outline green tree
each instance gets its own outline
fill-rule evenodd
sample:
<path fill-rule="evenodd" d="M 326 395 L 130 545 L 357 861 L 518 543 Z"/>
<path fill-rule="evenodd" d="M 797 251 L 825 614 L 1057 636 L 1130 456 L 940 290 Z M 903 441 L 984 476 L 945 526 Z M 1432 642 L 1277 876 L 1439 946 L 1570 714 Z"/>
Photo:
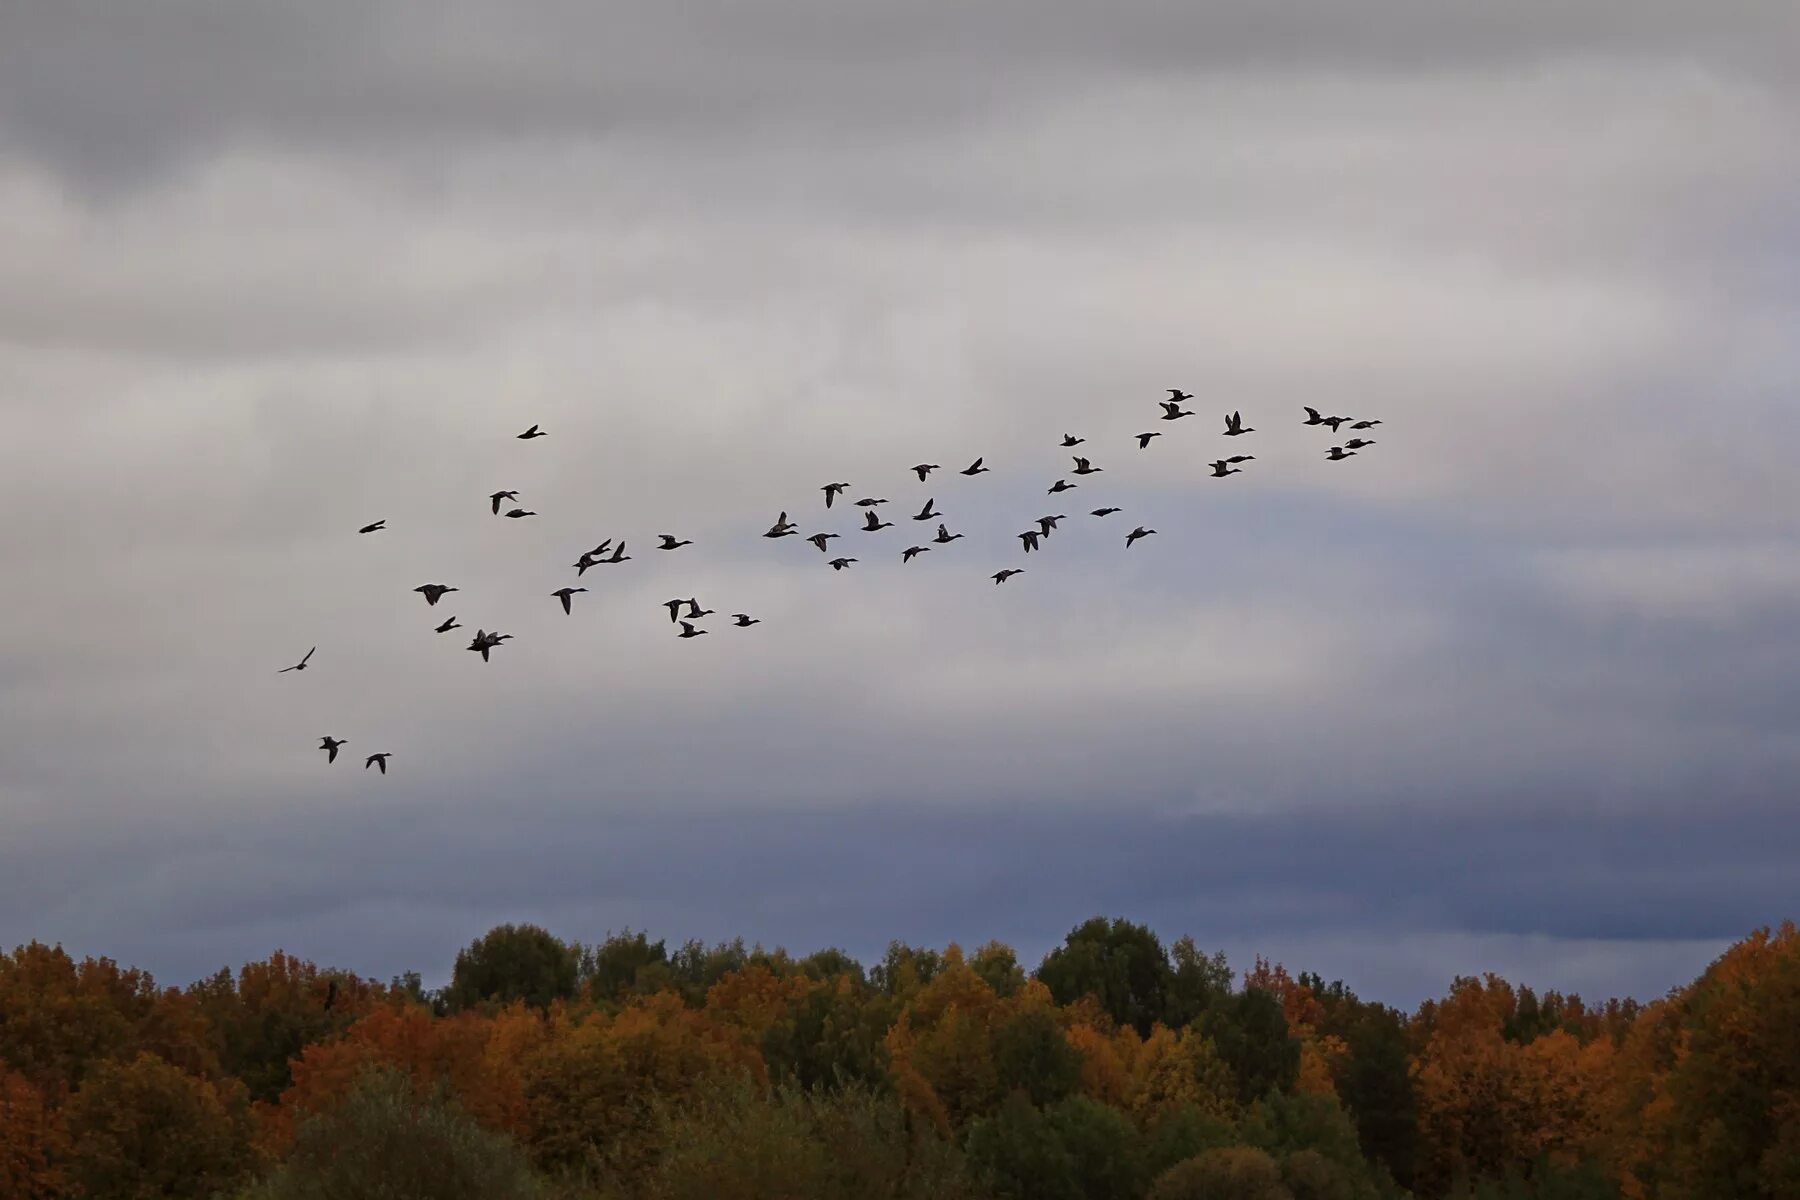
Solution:
<path fill-rule="evenodd" d="M 971 1162 L 987 1181 L 996 1195 L 1004 1200 L 1085 1200 L 1076 1180 L 1076 1163 L 1059 1130 L 1021 1093 L 1013 1092 L 993 1115 L 972 1122 L 965 1135 L 965 1148 Z"/>
<path fill-rule="evenodd" d="M 341 1101 L 301 1123 L 290 1156 L 271 1176 L 242 1194 L 240 1200 L 463 1200 L 533 1200 L 541 1192 L 522 1149 L 506 1136 L 481 1128 L 440 1090 L 420 1095 L 403 1072 L 377 1068 L 365 1074 Z"/>
<path fill-rule="evenodd" d="M 1058 1003 L 1068 1005 L 1091 993 L 1118 1024 L 1132 1026 L 1143 1037 L 1166 1010 L 1172 974 L 1168 957 L 1153 931 L 1120 918 L 1110 921 L 1096 916 L 1070 932 L 1063 945 L 1048 953 L 1037 971 L 1037 978 L 1047 986 Z"/>
<path fill-rule="evenodd" d="M 1022 1088 L 1034 1104 L 1045 1105 L 1060 1100 L 1076 1091 L 1080 1083 L 1082 1060 L 1080 1053 L 1070 1044 L 1052 1010 L 1040 1004 L 1027 1004 L 999 1023 L 993 1034 L 993 1056 L 1000 1086 L 1004 1089 Z"/>
<path fill-rule="evenodd" d="M 580 954 L 579 976 L 595 999 L 617 1001 L 638 990 L 654 990 L 653 981 L 669 977 L 667 970 L 669 962 L 664 941 L 649 942 L 645 933 L 625 929 L 618 935 L 609 934 L 602 943 Z"/>
<path fill-rule="evenodd" d="M 1238 1083 L 1240 1103 L 1249 1104 L 1271 1091 L 1292 1089 L 1299 1072 L 1300 1042 L 1290 1035 L 1279 1000 L 1262 989 L 1250 989 L 1234 995 L 1209 1009 L 1200 1021 L 1200 1028 L 1213 1042 L 1220 1058 L 1229 1066 Z"/>
<path fill-rule="evenodd" d="M 1148 1177 L 1156 1178 L 1177 1164 L 1212 1150 L 1230 1147 L 1238 1143 L 1237 1131 L 1232 1123 L 1219 1116 L 1204 1111 L 1190 1103 L 1163 1113 L 1154 1120 L 1142 1138 L 1144 1166 Z"/>
<path fill-rule="evenodd" d="M 1183 936 L 1169 947 L 1171 973 L 1167 989 L 1163 1022 L 1171 1028 L 1179 1029 L 1198 1020 L 1212 1006 L 1227 999 L 1231 993 L 1233 974 L 1222 950 L 1208 956 L 1201 953 L 1191 936 Z"/>
<path fill-rule="evenodd" d="M 1045 1110 L 1045 1118 L 1061 1142 L 1071 1161 L 1074 1180 L 1082 1200 L 1134 1200 L 1141 1195 L 1148 1180 L 1138 1132 L 1127 1116 L 1113 1107 L 1085 1097 L 1073 1096 Z"/>
<path fill-rule="evenodd" d="M 98 1064 L 67 1106 L 66 1115 L 72 1146 L 70 1176 L 84 1200 L 149 1200 L 154 1197 L 202 1197 L 236 1185 L 253 1167 L 248 1101 L 242 1086 L 232 1081 L 223 1091 L 146 1052 L 132 1060 Z"/>
<path fill-rule="evenodd" d="M 492 929 L 457 955 L 451 983 L 445 996 L 449 1010 L 460 1011 L 491 1001 L 503 1004 L 519 1000 L 542 1009 L 555 1000 L 574 997 L 578 978 L 578 952 L 539 926 L 505 924 Z"/>
<path fill-rule="evenodd" d="M 1026 980 L 1026 974 L 1019 964 L 1014 949 L 998 941 L 990 941 L 976 950 L 968 959 L 969 966 L 1002 998 L 1011 998 L 1021 990 Z"/>

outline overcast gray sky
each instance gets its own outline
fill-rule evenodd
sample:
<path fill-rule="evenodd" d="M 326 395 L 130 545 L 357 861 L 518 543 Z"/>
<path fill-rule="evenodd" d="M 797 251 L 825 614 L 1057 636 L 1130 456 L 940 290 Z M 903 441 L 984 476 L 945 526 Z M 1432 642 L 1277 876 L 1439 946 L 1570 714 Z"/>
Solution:
<path fill-rule="evenodd" d="M 1487 968 L 1539 986 L 1650 997 L 1689 979 L 1732 939 L 1800 910 L 1800 480 L 1798 11 L 1791 3 L 1564 0 L 1480 6 L 1411 0 L 849 3 L 23 3 L 0 6 L 0 944 L 39 938 L 142 965 L 172 984 L 277 948 L 380 977 L 413 967 L 441 980 L 457 947 L 500 920 L 535 920 L 584 941 L 629 924 L 673 940 L 739 935 L 796 950 L 1002 937 L 1032 960 L 1089 914 L 1124 914 L 1247 960 L 1256 951 L 1405 1006 Z M 1330 464 L 1300 405 L 1384 420 L 1361 456 Z M 601 537 L 626 538 L 633 561 L 589 572 L 569 618 L 548 595 Z M 781 508 L 861 561 L 838 574 L 808 545 L 759 538 Z M 901 566 L 926 495 L 967 538 Z M 900 525 L 867 535 L 817 490 L 838 479 Z M 705 639 L 677 640 L 660 603 L 679 594 L 719 610 Z M 517 634 L 485 667 L 447 617 Z M 1104 470 L 1058 498 L 1067 431 Z M 1160 425 L 1155 402 L 1173 385 L 1195 392 L 1196 418 Z M 1028 560 L 1012 535 L 1054 512 L 1070 519 Z M 535 520 L 491 518 L 486 494 L 516 488 Z M 1226 447 L 1257 455 L 1241 477 L 1206 476 Z M 435 580 L 462 588 L 432 610 L 410 588 Z M 349 739 L 335 766 L 315 747 L 325 733 Z M 1231 408 L 1257 432 L 1221 438 Z M 308 672 L 274 675 L 317 642 Z"/>

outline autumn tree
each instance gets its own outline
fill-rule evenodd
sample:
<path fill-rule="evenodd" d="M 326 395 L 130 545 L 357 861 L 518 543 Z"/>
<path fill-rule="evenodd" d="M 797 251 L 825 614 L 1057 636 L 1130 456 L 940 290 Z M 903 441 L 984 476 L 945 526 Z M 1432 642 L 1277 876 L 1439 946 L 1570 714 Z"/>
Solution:
<path fill-rule="evenodd" d="M 1264 1151 L 1252 1147 L 1240 1146 L 1208 1151 L 1171 1168 L 1155 1180 L 1147 1195 L 1147 1200 L 1293 1200 L 1292 1194 L 1284 1184 L 1278 1164 Z"/>
<path fill-rule="evenodd" d="M 69 1140 L 61 1116 L 49 1106 L 39 1088 L 23 1075 L 0 1065 L 0 1196 L 21 1200 L 60 1200 L 71 1195 L 70 1182 L 64 1171 L 69 1155 Z"/>
<path fill-rule="evenodd" d="M 554 1000 L 574 997 L 578 979 L 578 952 L 539 926 L 506 924 L 495 927 L 458 954 L 445 999 L 452 1012 L 489 1002 L 508 1003 L 517 1000 L 538 1008 L 546 1008 Z"/>

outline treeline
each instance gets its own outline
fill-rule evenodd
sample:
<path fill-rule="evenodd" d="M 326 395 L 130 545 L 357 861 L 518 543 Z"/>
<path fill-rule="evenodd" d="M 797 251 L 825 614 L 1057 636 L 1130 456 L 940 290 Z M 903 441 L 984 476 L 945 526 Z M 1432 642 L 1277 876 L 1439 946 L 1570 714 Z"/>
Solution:
<path fill-rule="evenodd" d="M 277 954 L 179 989 L 158 987 L 147 974 L 33 942 L 0 957 L 0 1198 L 38 1200 L 224 1196 L 258 1200 L 358 1200 L 362 1197 L 710 1200 L 913 1198 L 1053 1200 L 1602 1200 L 1800 1197 L 1800 938 L 1791 922 L 1738 942 L 1692 984 L 1648 1005 L 1533 992 L 1492 975 L 1464 979 L 1411 1015 L 1361 999 L 1342 984 L 1259 961 L 1240 977 L 1185 938 L 1166 947 L 1145 927 L 1097 918 L 1077 928 L 1029 974 L 1006 945 L 931 950 L 895 944 L 869 968 L 832 949 L 803 958 L 738 943 L 673 949 L 632 931 L 584 947 L 530 926 L 496 928 L 459 954 L 449 986 L 428 992 L 414 974 L 384 984 Z"/>

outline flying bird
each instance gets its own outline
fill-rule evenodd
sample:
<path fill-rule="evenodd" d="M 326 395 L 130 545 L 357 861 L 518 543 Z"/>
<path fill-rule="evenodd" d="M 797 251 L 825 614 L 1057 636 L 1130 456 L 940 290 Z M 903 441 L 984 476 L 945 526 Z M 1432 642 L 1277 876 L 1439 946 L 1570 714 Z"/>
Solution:
<path fill-rule="evenodd" d="M 456 617 L 452 616 L 443 623 L 435 628 L 435 632 L 442 634 L 461 627 L 458 623 Z"/>
<path fill-rule="evenodd" d="M 1023 569 L 1005 569 L 995 574 L 992 578 L 997 585 L 1003 583 L 1010 578 L 1018 574 L 1023 573 Z"/>
<path fill-rule="evenodd" d="M 497 648 L 502 641 L 513 636 L 486 632 L 478 629 L 477 634 L 470 644 L 466 649 L 480 653 L 485 663 L 490 661 L 489 653 L 493 648 Z"/>
<path fill-rule="evenodd" d="M 1325 423 L 1325 418 L 1323 418 L 1319 410 L 1310 406 L 1302 406 L 1304 411 L 1307 415 L 1306 419 L 1303 423 L 1310 426 L 1321 425 Z"/>
<path fill-rule="evenodd" d="M 733 614 L 734 619 L 733 623 L 735 627 L 746 628 L 761 622 L 760 618 L 753 618 L 744 613 Z"/>
<path fill-rule="evenodd" d="M 1145 449 L 1153 438 L 1163 436 L 1159 430 L 1158 432 L 1147 432 L 1136 435 L 1140 449 Z"/>
<path fill-rule="evenodd" d="M 392 752 L 382 752 L 369 755 L 365 761 L 365 771 L 371 766 L 378 766 L 383 777 L 387 772 L 387 761 Z"/>
<path fill-rule="evenodd" d="M 1092 511 L 1091 515 L 1098 517 L 1104 517 L 1122 511 L 1119 507 L 1104 507 Z"/>
<path fill-rule="evenodd" d="M 515 436 L 520 440 L 530 440 L 547 435 L 540 429 L 539 425 L 534 424 L 521 434 Z"/>
<path fill-rule="evenodd" d="M 657 548 L 661 550 L 675 550 L 693 543 L 689 540 L 679 540 L 667 533 L 658 535 L 661 540 L 661 544 Z"/>
<path fill-rule="evenodd" d="M 601 560 L 592 552 L 584 552 L 573 566 L 578 570 L 578 577 L 584 575 L 586 570 L 597 564 Z"/>
<path fill-rule="evenodd" d="M 697 628 L 687 621 L 680 622 L 682 631 L 678 636 L 684 639 L 705 635 L 708 631 Z"/>
<path fill-rule="evenodd" d="M 316 645 L 297 663 L 287 668 L 280 669 L 277 673 L 286 673 L 290 671 L 301 671 L 305 670 L 308 661 L 316 651 Z"/>
<path fill-rule="evenodd" d="M 1226 425 L 1225 436 L 1237 436 L 1251 432 L 1255 432 L 1253 428 L 1243 426 L 1241 412 L 1235 411 L 1225 417 Z"/>
<path fill-rule="evenodd" d="M 1065 513 L 1053 516 L 1046 516 L 1038 519 L 1041 535 L 1047 537 L 1055 530 L 1059 521 L 1066 518 Z"/>
<path fill-rule="evenodd" d="M 886 528 L 893 527 L 893 523 L 880 521 L 876 512 L 871 509 L 866 512 L 864 530 L 868 532 L 876 532 Z"/>
<path fill-rule="evenodd" d="M 1236 468 L 1232 464 L 1239 461 L 1247 461 L 1250 456 L 1238 456 L 1233 458 L 1216 461 L 1210 464 L 1213 472 L 1213 477 L 1223 478 L 1230 474 L 1243 473 L 1241 469 Z"/>
<path fill-rule="evenodd" d="M 929 521 L 935 519 L 942 514 L 934 510 L 935 498 L 929 498 L 923 508 L 912 518 L 917 521 Z"/>
<path fill-rule="evenodd" d="M 1052 487 L 1048 489 L 1048 494 L 1057 494 L 1077 487 L 1080 485 L 1071 484 L 1064 480 L 1059 479 Z"/>
<path fill-rule="evenodd" d="M 439 584 L 428 584 L 412 589 L 424 596 L 429 606 L 434 606 L 445 594 L 461 590 L 457 588 Z"/>
<path fill-rule="evenodd" d="M 513 508 L 504 514 L 507 518 L 516 519 L 538 515 L 535 511 L 531 511 L 520 508 Z"/>
<path fill-rule="evenodd" d="M 490 495 L 491 508 L 493 515 L 498 515 L 500 511 L 500 506 L 503 501 L 517 501 L 517 491 L 499 491 Z"/>
<path fill-rule="evenodd" d="M 1340 425 L 1349 421 L 1350 418 L 1342 416 L 1329 416 L 1321 419 L 1320 424 L 1328 426 L 1335 435 L 1337 433 Z"/>
<path fill-rule="evenodd" d="M 339 739 L 326 735 L 322 740 L 319 748 L 326 750 L 328 755 L 328 763 L 334 763 L 340 747 L 348 742 L 344 739 Z"/>
<path fill-rule="evenodd" d="M 1177 401 L 1163 401 L 1159 402 L 1164 409 L 1163 420 L 1175 420 L 1190 415 L 1194 415 L 1192 410 L 1182 410 Z"/>
<path fill-rule="evenodd" d="M 1029 553 L 1038 549 L 1040 535 L 1039 531 L 1025 531 L 1017 536 L 1022 542 L 1025 552 Z"/>
<path fill-rule="evenodd" d="M 1365 430 L 1373 428 L 1384 423 L 1380 420 L 1374 419 L 1358 420 L 1349 427 L 1353 430 Z"/>
<path fill-rule="evenodd" d="M 1341 446 L 1334 446 L 1329 449 L 1326 456 L 1331 461 L 1341 461 L 1355 455 L 1357 451 L 1351 450 L 1347 450 Z"/>
<path fill-rule="evenodd" d="M 919 554 L 929 552 L 929 547 L 919 546 L 912 546 L 904 550 L 902 555 L 903 563 L 910 561 Z"/>
<path fill-rule="evenodd" d="M 983 457 L 978 457 L 969 467 L 964 469 L 960 473 L 967 476 L 973 476 L 982 473 L 987 473 L 990 469 L 983 466 Z"/>
<path fill-rule="evenodd" d="M 630 556 L 625 554 L 626 543 L 621 541 L 608 558 L 596 560 L 600 563 L 609 564 L 615 564 L 630 560 Z"/>
<path fill-rule="evenodd" d="M 1127 535 L 1126 543 L 1127 549 L 1137 540 L 1157 532 L 1153 529 L 1148 529 L 1140 525 Z"/>
<path fill-rule="evenodd" d="M 831 560 L 829 564 L 834 571 L 840 571 L 859 560 L 855 558 L 849 558 L 841 557 L 836 559 Z"/>
<path fill-rule="evenodd" d="M 585 587 L 565 587 L 550 593 L 559 599 L 566 614 L 570 614 L 572 610 L 572 594 L 581 593 L 588 591 Z"/>
<path fill-rule="evenodd" d="M 1072 471 L 1076 476 L 1102 472 L 1102 468 L 1093 467 L 1088 459 L 1077 456 L 1073 458 L 1075 465 Z"/>
<path fill-rule="evenodd" d="M 1070 448 L 1084 443 L 1086 439 L 1077 437 L 1071 434 L 1065 434 L 1060 445 L 1065 448 Z"/>
<path fill-rule="evenodd" d="M 384 530 L 386 525 L 385 518 L 362 527 L 358 530 L 359 534 L 367 534 Z"/>
<path fill-rule="evenodd" d="M 824 486 L 821 490 L 825 493 L 825 504 L 827 508 L 831 507 L 836 496 L 847 489 L 850 485 L 846 483 L 833 483 Z"/>
<path fill-rule="evenodd" d="M 1377 444 L 1373 440 L 1358 438 L 1348 439 L 1344 444 L 1345 448 L 1353 451 L 1367 446 L 1371 446 Z"/>
<path fill-rule="evenodd" d="M 871 508 L 888 502 L 887 498 L 865 498 L 857 500 L 856 504 L 858 507 Z"/>
<path fill-rule="evenodd" d="M 842 536 L 835 533 L 818 533 L 807 538 L 809 542 L 813 544 L 822 552 L 828 552 L 828 541 Z"/>
<path fill-rule="evenodd" d="M 678 598 L 664 602 L 664 606 L 669 610 L 671 623 L 677 623 L 680 618 L 680 610 L 688 601 Z"/>
<path fill-rule="evenodd" d="M 1168 389 L 1171 401 L 1178 403 L 1193 399 L 1193 394 L 1174 388 Z"/>
<path fill-rule="evenodd" d="M 778 538 L 786 536 L 797 536 L 797 526 L 788 521 L 786 512 L 782 511 L 779 515 L 778 520 L 763 536 L 767 538 Z"/>
<path fill-rule="evenodd" d="M 925 482 L 929 473 L 934 470 L 939 469 L 939 464 L 922 464 L 914 465 L 911 470 L 915 472 L 920 482 Z"/>
<path fill-rule="evenodd" d="M 947 544 L 952 541 L 959 539 L 966 535 L 959 534 L 949 534 L 944 524 L 939 524 L 937 535 L 933 540 L 937 543 L 943 544 Z"/>
<path fill-rule="evenodd" d="M 707 609 L 701 609 L 694 598 L 690 598 L 687 602 L 689 610 L 685 615 L 687 620 L 697 620 L 714 614 L 715 610 Z"/>

